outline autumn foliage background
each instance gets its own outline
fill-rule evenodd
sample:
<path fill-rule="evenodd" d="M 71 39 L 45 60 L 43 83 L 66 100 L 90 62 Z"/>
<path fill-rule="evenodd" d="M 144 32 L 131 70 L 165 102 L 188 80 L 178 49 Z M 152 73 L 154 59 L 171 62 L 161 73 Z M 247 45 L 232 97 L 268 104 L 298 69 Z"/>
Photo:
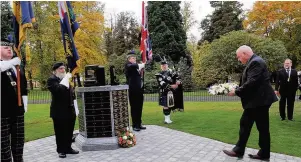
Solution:
<path fill-rule="evenodd" d="M 149 1 L 148 6 L 149 31 L 153 42 L 153 53 L 168 57 L 171 68 L 175 67 L 182 77 L 185 89 L 204 88 L 213 83 L 226 81 L 237 78 L 244 67 L 235 59 L 235 52 L 238 47 L 244 44 L 251 46 L 255 53 L 263 57 L 267 62 L 271 73 L 278 71 L 286 57 L 292 59 L 294 68 L 301 71 L 301 2 L 297 1 L 282 2 L 264 1 L 256 1 L 251 9 L 246 11 L 242 9 L 242 3 L 235 1 L 210 1 L 213 12 L 200 22 L 196 21 L 193 16 L 192 4 L 188 1 L 178 2 L 153 2 Z M 104 66 L 108 69 L 109 65 L 115 65 L 117 77 L 121 84 L 125 82 L 123 71 L 127 51 L 134 49 L 139 54 L 140 32 L 140 23 L 132 12 L 123 12 L 111 14 L 105 18 L 104 14 L 105 3 L 98 1 L 71 1 L 73 9 L 80 26 L 74 37 L 76 46 L 80 57 L 80 71 L 82 77 L 86 65 L 96 64 Z M 26 59 L 26 69 L 29 81 L 38 81 L 41 85 L 41 89 L 45 89 L 45 82 L 51 73 L 51 65 L 57 61 L 66 61 L 62 44 L 57 2 L 45 1 L 32 1 L 36 22 L 33 29 L 27 32 L 26 46 L 22 46 L 22 52 Z M 1 1 L 1 37 L 5 37 L 12 31 L 11 22 L 12 13 L 10 1 Z M 146 66 L 145 83 L 147 90 L 156 88 L 156 81 L 153 76 L 160 69 L 159 64 L 154 61 Z M 196 25 L 202 30 L 200 41 L 189 34 L 191 27 Z"/>

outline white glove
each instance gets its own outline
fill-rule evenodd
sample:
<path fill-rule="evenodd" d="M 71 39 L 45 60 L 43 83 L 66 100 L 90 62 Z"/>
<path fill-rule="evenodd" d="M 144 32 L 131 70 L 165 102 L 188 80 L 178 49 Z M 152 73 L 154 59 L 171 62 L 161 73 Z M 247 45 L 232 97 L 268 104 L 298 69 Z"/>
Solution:
<path fill-rule="evenodd" d="M 67 87 L 68 89 L 69 87 L 69 79 L 73 76 L 69 73 L 68 72 L 62 80 L 61 80 L 60 84 L 61 84 Z"/>
<path fill-rule="evenodd" d="M 28 98 L 28 96 L 22 96 L 24 107 L 25 112 L 27 112 Z"/>
<path fill-rule="evenodd" d="M 77 101 L 78 100 L 74 100 L 73 103 L 74 103 L 74 107 L 76 115 L 77 117 L 79 113 L 79 111 Z"/>
<path fill-rule="evenodd" d="M 139 70 L 139 71 L 143 68 L 145 67 L 145 63 L 140 63 L 142 64 L 138 64 Z"/>
<path fill-rule="evenodd" d="M 7 70 L 13 67 L 13 64 L 9 61 L 0 61 L 0 71 L 2 72 Z"/>
<path fill-rule="evenodd" d="M 9 61 L 12 65 L 17 66 L 15 65 L 20 65 L 21 61 L 19 57 L 16 57 L 10 60 Z"/>
<path fill-rule="evenodd" d="M 72 74 L 71 73 L 68 73 L 64 76 L 67 77 L 69 80 L 72 76 Z"/>

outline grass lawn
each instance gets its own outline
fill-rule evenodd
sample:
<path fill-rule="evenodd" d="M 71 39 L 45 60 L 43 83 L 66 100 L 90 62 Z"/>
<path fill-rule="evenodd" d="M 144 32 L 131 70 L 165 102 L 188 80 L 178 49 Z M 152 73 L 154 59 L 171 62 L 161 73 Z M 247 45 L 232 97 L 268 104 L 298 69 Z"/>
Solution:
<path fill-rule="evenodd" d="M 28 96 L 29 100 L 49 100 L 51 99 L 51 95 L 49 91 L 43 91 L 35 89 L 36 90 L 31 90 L 30 89 L 29 94 Z M 213 96 L 209 94 L 207 90 L 195 90 L 192 92 L 184 92 L 183 95 L 186 96 Z M 158 97 L 158 93 L 156 92 L 152 93 L 144 94 L 145 96 L 152 97 Z"/>
<path fill-rule="evenodd" d="M 34 89 L 29 91 L 28 99 L 31 100 L 49 100 L 51 99 L 51 95 L 49 91 L 43 91 L 38 89 Z M 203 90 L 194 89 L 196 90 L 192 90 L 192 92 L 184 92 L 183 95 L 186 96 L 210 96 L 214 97 L 214 96 L 209 94 L 207 90 Z M 145 93 L 144 96 L 147 97 L 158 97 L 158 92 L 153 92 L 155 93 Z M 296 95 L 298 96 L 300 95 L 300 91 L 297 91 Z"/>
<path fill-rule="evenodd" d="M 173 123 L 170 125 L 163 124 L 163 116 L 161 108 L 157 104 L 157 102 L 147 102 L 144 104 L 143 119 L 143 123 L 146 124 L 158 125 L 208 138 L 213 139 L 227 143 L 234 144 L 238 141 L 239 121 L 242 113 L 242 109 L 239 102 L 185 102 L 185 112 L 182 113 L 178 112 L 172 114 Z M 278 108 L 278 103 L 275 103 L 270 110 L 270 121 L 271 143 L 271 151 L 296 156 L 301 157 L 301 112 L 301 106 L 300 102 L 296 102 L 295 107 L 294 118 L 297 119 L 293 122 L 283 121 L 279 121 Z M 52 135 L 54 134 L 53 130 L 52 121 L 49 117 L 49 105 L 45 104 L 37 104 L 35 105 L 29 105 L 29 110 L 25 117 L 26 141 L 32 140 Z M 253 128 L 247 147 L 256 148 L 258 149 L 258 132 L 254 123 Z M 76 130 L 78 127 L 78 123 L 76 123 Z"/>
<path fill-rule="evenodd" d="M 29 108 L 27 113 L 25 113 L 25 142 L 49 136 L 54 135 L 53 123 L 51 118 L 50 117 L 50 108 L 49 104 L 29 104 L 28 107 Z M 75 126 L 76 128 L 74 129 L 78 129 L 78 122 L 77 120 Z"/>
<path fill-rule="evenodd" d="M 197 90 L 193 90 L 193 92 L 185 92 L 184 91 L 183 96 L 213 96 L 209 94 L 207 90 L 199 90 L 195 89 Z M 158 97 L 158 92 L 156 93 L 147 93 L 143 95 L 146 96 L 151 96 L 149 97 L 154 96 Z"/>
<path fill-rule="evenodd" d="M 44 91 L 37 89 L 33 89 L 35 90 L 29 90 L 28 96 L 28 100 L 50 100 L 51 98 L 51 96 L 50 91 L 46 90 Z"/>

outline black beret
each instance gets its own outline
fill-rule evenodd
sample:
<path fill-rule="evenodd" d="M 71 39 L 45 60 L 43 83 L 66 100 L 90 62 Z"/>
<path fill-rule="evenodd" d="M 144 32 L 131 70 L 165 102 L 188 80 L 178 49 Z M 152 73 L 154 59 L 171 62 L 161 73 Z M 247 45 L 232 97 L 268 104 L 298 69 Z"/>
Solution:
<path fill-rule="evenodd" d="M 136 57 L 136 54 L 134 50 L 132 50 L 127 54 L 127 58 L 132 57 Z"/>
<path fill-rule="evenodd" d="M 166 60 L 162 60 L 161 63 L 161 65 L 163 65 L 167 64 L 167 61 Z"/>
<path fill-rule="evenodd" d="M 65 65 L 64 64 L 63 62 L 58 62 L 54 64 L 52 68 L 53 72 L 54 71 L 60 67 Z"/>
<path fill-rule="evenodd" d="M 13 43 L 8 40 L 9 39 L 1 38 L 1 46 L 13 46 Z"/>

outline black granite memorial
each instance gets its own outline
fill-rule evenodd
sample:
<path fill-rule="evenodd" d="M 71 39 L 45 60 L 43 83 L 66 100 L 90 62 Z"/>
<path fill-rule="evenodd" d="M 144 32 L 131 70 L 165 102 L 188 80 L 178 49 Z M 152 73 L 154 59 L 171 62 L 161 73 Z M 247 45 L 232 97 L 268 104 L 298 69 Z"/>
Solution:
<path fill-rule="evenodd" d="M 123 128 L 129 127 L 128 97 L 128 85 L 102 85 L 105 79 L 101 79 L 105 77 L 104 68 L 100 66 L 92 65 L 94 66 L 87 66 L 85 70 L 85 79 L 84 83 L 85 87 L 77 87 L 76 89 L 79 112 L 78 118 L 79 122 L 79 134 L 75 141 L 77 146 L 83 150 L 81 151 L 93 151 L 100 150 L 117 149 L 118 147 L 116 132 Z"/>

